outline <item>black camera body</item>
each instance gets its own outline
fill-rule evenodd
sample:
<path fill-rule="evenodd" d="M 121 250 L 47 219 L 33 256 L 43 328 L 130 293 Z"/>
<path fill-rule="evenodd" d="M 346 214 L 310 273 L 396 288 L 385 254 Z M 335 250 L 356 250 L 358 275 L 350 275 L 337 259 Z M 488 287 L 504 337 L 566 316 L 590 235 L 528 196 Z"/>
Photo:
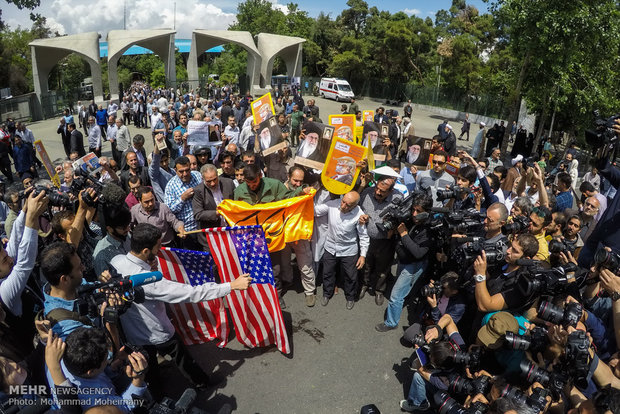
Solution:
<path fill-rule="evenodd" d="M 564 265 L 558 266 L 548 269 L 542 268 L 537 262 L 533 265 L 523 267 L 519 272 L 517 286 L 521 293 L 528 298 L 535 298 L 541 295 L 553 295 L 566 291 L 569 287 L 569 282 L 568 273 L 572 273 L 577 271 L 578 267 L 572 263 L 568 263 Z"/>
<path fill-rule="evenodd" d="M 582 316 L 583 308 L 581 304 L 577 302 L 572 302 L 566 305 L 564 309 L 555 306 L 550 302 L 544 301 L 540 303 L 538 310 L 538 317 L 545 321 L 558 325 L 562 325 L 564 328 L 575 327 L 581 318 Z"/>
<path fill-rule="evenodd" d="M 528 360 L 521 360 L 520 367 L 522 374 L 530 384 L 537 382 L 550 390 L 554 400 L 558 400 L 560 397 L 565 384 L 568 382 L 568 377 L 560 371 L 549 371 Z"/>
<path fill-rule="evenodd" d="M 81 169 L 76 169 L 76 176 L 71 184 L 70 189 L 72 193 L 78 196 L 80 192 L 84 189 L 90 188 L 94 189 L 97 197 L 101 197 L 101 192 L 103 188 L 103 184 L 95 177 L 86 172 Z M 82 198 L 86 204 L 90 207 L 96 207 L 97 201 L 93 198 L 86 192 L 82 193 Z"/>
<path fill-rule="evenodd" d="M 377 223 L 378 228 L 383 231 L 388 231 L 397 227 L 401 222 L 410 227 L 412 223 L 412 205 L 414 193 L 413 192 L 404 198 L 394 199 L 389 206 L 386 207 L 379 215 L 382 219 L 382 223 Z"/>
<path fill-rule="evenodd" d="M 462 263 L 466 266 L 474 262 L 476 258 L 482 254 L 482 251 L 485 251 L 487 263 L 492 265 L 503 262 L 505 259 L 505 254 L 506 246 L 504 242 L 498 241 L 500 242 L 490 243 L 479 239 L 474 241 L 464 243 L 456 249 L 454 250 L 453 257 L 458 263 Z"/>
<path fill-rule="evenodd" d="M 74 204 L 69 198 L 67 194 L 61 192 L 56 189 L 47 187 L 39 184 L 40 185 L 35 185 L 32 191 L 34 196 L 35 197 L 39 196 L 40 193 L 44 191 L 48 198 L 50 206 L 60 207 L 64 207 L 71 208 Z M 23 200 L 27 198 L 29 194 L 28 190 L 23 190 L 18 193 L 19 200 Z"/>
<path fill-rule="evenodd" d="M 445 245 L 449 245 L 452 239 L 452 234 L 463 234 L 467 236 L 481 236 L 484 232 L 484 215 L 474 209 L 454 211 L 455 212 L 444 213 L 432 219 L 430 223 L 430 229 L 437 241 L 437 246 Z"/>
<path fill-rule="evenodd" d="M 596 252 L 594 258 L 594 266 L 601 267 L 605 268 L 617 274 L 620 270 L 620 255 L 616 253 L 608 251 L 604 247 L 600 247 Z"/>
<path fill-rule="evenodd" d="M 618 139 L 613 127 L 617 119 L 620 119 L 620 114 L 616 114 L 606 119 L 601 117 L 598 110 L 594 110 L 593 114 L 595 118 L 594 123 L 594 130 L 585 130 L 585 139 L 587 144 L 595 149 L 601 148 L 608 145 L 616 143 Z"/>
<path fill-rule="evenodd" d="M 455 364 L 463 365 L 471 369 L 475 370 L 480 366 L 482 354 L 482 348 L 478 346 L 473 348 L 468 352 L 459 350 L 455 350 L 454 355 L 454 360 Z"/>
<path fill-rule="evenodd" d="M 421 292 L 422 296 L 428 297 L 432 297 L 434 295 L 437 297 L 441 297 L 443 293 L 443 287 L 441 286 L 430 286 L 430 284 L 422 287 Z"/>
<path fill-rule="evenodd" d="M 517 388 L 507 385 L 501 392 L 501 397 L 511 400 L 521 405 L 532 407 L 539 411 L 543 411 L 547 404 L 546 397 L 550 395 L 550 392 L 542 388 L 534 388 L 531 395 L 528 396 Z"/>
<path fill-rule="evenodd" d="M 489 408 L 486 404 L 479 402 L 472 403 L 468 409 L 464 407 L 455 400 L 448 394 L 444 392 L 439 391 L 434 394 L 434 401 L 438 408 L 437 412 L 440 414 L 484 414 L 488 412 Z"/>
<path fill-rule="evenodd" d="M 462 197 L 471 193 L 471 189 L 467 187 L 463 187 L 455 185 L 451 185 L 446 189 L 437 189 L 436 195 L 437 201 L 442 201 L 450 199 L 457 199 Z"/>
<path fill-rule="evenodd" d="M 523 216 L 515 216 L 510 224 L 508 223 L 502 226 L 501 230 L 503 235 L 522 233 L 526 233 L 529 229 L 530 221 L 529 217 Z"/>
<path fill-rule="evenodd" d="M 567 243 L 564 239 L 559 239 L 553 238 L 549 243 L 549 253 L 551 254 L 568 253 L 566 252 L 574 253 L 575 248 L 574 244 Z"/>
<path fill-rule="evenodd" d="M 575 331 L 568 335 L 565 350 L 562 366 L 565 371 L 572 377 L 575 384 L 582 389 L 588 387 L 588 379 L 587 379 L 592 359 L 589 354 L 590 342 L 585 331 Z"/>
<path fill-rule="evenodd" d="M 519 335 L 512 332 L 506 332 L 505 337 L 505 343 L 507 348 L 509 349 L 521 351 L 529 350 L 533 353 L 541 352 L 545 350 L 548 344 L 547 329 L 540 327 L 536 327 L 531 330 L 529 335 Z"/>
<path fill-rule="evenodd" d="M 457 374 L 450 379 L 450 384 L 447 386 L 450 393 L 462 396 L 481 394 L 485 395 L 491 390 L 491 381 L 490 377 L 483 375 L 473 379 L 470 379 Z"/>

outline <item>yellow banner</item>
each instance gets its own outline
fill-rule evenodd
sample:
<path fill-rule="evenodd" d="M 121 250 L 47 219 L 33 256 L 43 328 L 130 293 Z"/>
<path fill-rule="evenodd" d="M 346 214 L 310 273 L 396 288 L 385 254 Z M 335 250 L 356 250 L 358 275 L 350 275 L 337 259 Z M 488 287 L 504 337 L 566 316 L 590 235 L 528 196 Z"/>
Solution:
<path fill-rule="evenodd" d="M 41 140 L 34 141 L 34 146 L 51 180 L 56 187 L 60 188 L 61 184 L 60 179 L 58 174 L 55 170 L 53 165 Z"/>
<path fill-rule="evenodd" d="M 224 200 L 220 203 L 217 209 L 218 213 L 224 217 L 230 226 L 259 225 L 263 227 L 270 252 L 282 250 L 286 243 L 301 240 L 308 240 L 312 237 L 314 217 L 314 207 L 313 200 L 315 189 L 309 194 L 295 197 L 280 201 L 262 204 L 252 205 L 242 201 Z"/>

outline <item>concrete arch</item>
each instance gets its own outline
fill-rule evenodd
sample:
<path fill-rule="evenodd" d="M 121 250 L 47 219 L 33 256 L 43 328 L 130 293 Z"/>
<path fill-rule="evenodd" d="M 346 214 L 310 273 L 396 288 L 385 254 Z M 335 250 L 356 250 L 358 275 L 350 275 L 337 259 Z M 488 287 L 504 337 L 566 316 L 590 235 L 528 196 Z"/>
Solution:
<path fill-rule="evenodd" d="M 260 53 L 255 44 L 251 34 L 249 32 L 239 31 L 217 30 L 199 30 L 193 30 L 191 47 L 187 65 L 188 75 L 193 88 L 198 87 L 199 74 L 198 73 L 198 56 L 204 51 L 216 46 L 228 43 L 236 44 L 244 48 L 248 53 L 247 67 L 246 72 L 249 78 L 252 91 L 258 86 L 259 74 L 261 59 Z"/>
<path fill-rule="evenodd" d="M 285 36 L 263 33 L 257 35 L 258 41 L 258 49 L 262 58 L 260 74 L 260 86 L 264 88 L 270 88 L 273 68 L 273 63 L 276 56 L 281 56 L 287 67 L 287 76 L 292 77 L 301 77 L 302 71 L 302 44 L 307 40 L 297 37 Z"/>
<path fill-rule="evenodd" d="M 149 30 L 113 30 L 109 32 L 107 36 L 108 46 L 108 75 L 111 101 L 119 99 L 118 80 L 118 63 L 120 58 L 127 49 L 134 45 L 138 45 L 151 50 L 163 60 L 165 69 L 165 74 L 167 85 L 176 80 L 175 49 L 175 31 L 166 29 L 151 29 Z"/>
<path fill-rule="evenodd" d="M 33 80 L 36 95 L 39 101 L 39 114 L 33 114 L 34 119 L 42 117 L 41 98 L 47 95 L 49 90 L 48 78 L 51 70 L 57 64 L 59 60 L 67 56 L 72 53 L 75 53 L 85 60 L 86 60 L 90 67 L 93 84 L 93 96 L 96 101 L 103 101 L 102 75 L 99 57 L 99 35 L 96 31 L 87 33 L 35 40 L 30 43 L 32 60 Z"/>

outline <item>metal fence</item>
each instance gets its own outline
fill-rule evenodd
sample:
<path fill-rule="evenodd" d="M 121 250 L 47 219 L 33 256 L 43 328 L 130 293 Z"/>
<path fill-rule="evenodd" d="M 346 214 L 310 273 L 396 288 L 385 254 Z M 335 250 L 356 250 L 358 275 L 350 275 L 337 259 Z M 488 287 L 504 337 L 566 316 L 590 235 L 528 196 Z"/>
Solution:
<path fill-rule="evenodd" d="M 3 122 L 8 118 L 11 118 L 17 120 L 29 121 L 33 119 L 37 119 L 36 111 L 37 99 L 35 92 L 27 94 L 0 100 L 0 117 Z"/>

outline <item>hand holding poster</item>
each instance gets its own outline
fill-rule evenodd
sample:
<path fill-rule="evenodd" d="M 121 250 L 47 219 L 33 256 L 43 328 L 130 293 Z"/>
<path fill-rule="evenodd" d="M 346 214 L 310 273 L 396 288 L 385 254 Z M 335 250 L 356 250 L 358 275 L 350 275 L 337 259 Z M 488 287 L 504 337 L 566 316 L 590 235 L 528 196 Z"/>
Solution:
<path fill-rule="evenodd" d="M 374 111 L 370 110 L 365 110 L 367 111 L 363 111 L 362 116 L 363 121 L 366 122 L 373 122 L 374 120 Z"/>
<path fill-rule="evenodd" d="M 251 108 L 255 124 L 258 125 L 270 118 L 275 114 L 272 98 L 270 92 L 261 97 L 251 103 Z"/>
<path fill-rule="evenodd" d="M 432 141 L 431 139 L 413 136 L 408 136 L 403 139 L 399 148 L 398 155 L 400 161 L 408 165 L 422 166 L 426 166 L 429 160 L 429 156 L 431 151 Z"/>
<path fill-rule="evenodd" d="M 81 169 L 84 172 L 88 174 L 94 174 L 98 172 L 102 169 L 98 158 L 95 154 L 91 152 L 77 160 L 73 164 L 73 169 L 77 171 Z"/>
<path fill-rule="evenodd" d="M 366 157 L 367 149 L 362 146 L 341 138 L 337 136 L 333 141 L 321 176 L 321 180 L 326 189 L 335 194 L 344 194 L 352 190 L 360 171 L 357 167 L 357 163 L 361 161 Z"/>
<path fill-rule="evenodd" d="M 41 140 L 34 141 L 34 146 L 51 180 L 56 187 L 60 188 L 61 184 L 60 179 L 58 174 L 55 170 L 53 165 Z"/>
<path fill-rule="evenodd" d="M 283 147 L 281 144 L 283 143 L 282 131 L 275 117 L 272 117 L 260 123 L 258 130 L 258 137 L 257 135 L 258 147 L 255 141 L 255 148 L 259 148 L 264 156 L 268 155 Z M 274 147 L 279 145 L 278 149 L 273 149 Z"/>
<path fill-rule="evenodd" d="M 219 122 L 209 121 L 211 122 L 190 120 L 188 123 L 187 130 L 188 136 L 187 145 L 191 146 L 198 145 L 220 145 L 222 142 L 220 136 L 220 126 Z"/>

